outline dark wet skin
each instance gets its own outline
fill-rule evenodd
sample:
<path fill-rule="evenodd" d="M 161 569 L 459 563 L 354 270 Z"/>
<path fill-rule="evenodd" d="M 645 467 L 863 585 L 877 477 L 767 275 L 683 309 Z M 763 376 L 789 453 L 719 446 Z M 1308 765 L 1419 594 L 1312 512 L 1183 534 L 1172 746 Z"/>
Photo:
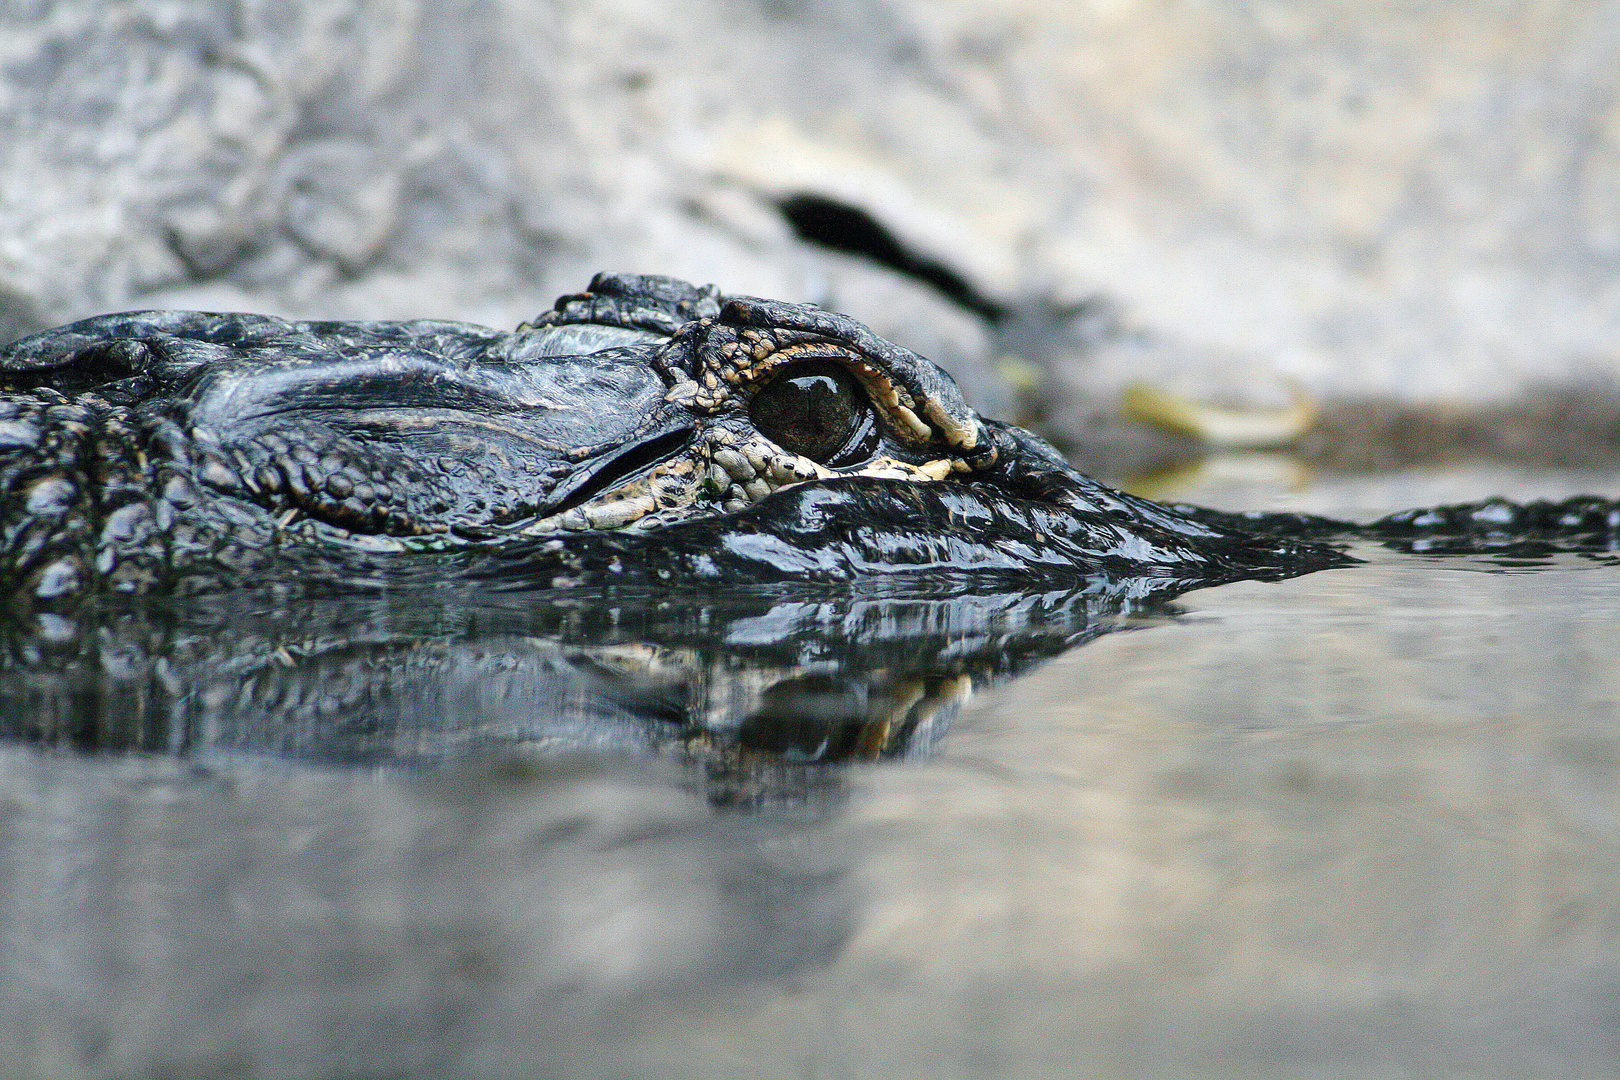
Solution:
<path fill-rule="evenodd" d="M 148 312 L 103 316 L 26 338 L 0 352 L 0 573 L 25 605 L 59 606 L 91 593 L 198 593 L 244 582 L 359 584 L 378 574 L 514 574 L 540 585 L 908 579 L 1063 582 L 1090 575 L 1131 575 L 1187 587 L 1239 578 L 1292 576 L 1344 561 L 1327 542 L 1355 535 L 1515 539 L 1552 535 L 1601 544 L 1616 533 L 1616 506 L 1597 499 L 1526 508 L 1493 503 L 1392 517 L 1369 527 L 1290 515 L 1233 515 L 1160 505 L 1109 489 L 1073 470 L 1039 437 L 973 413 L 943 370 L 844 317 L 810 307 L 720 294 L 666 278 L 599 275 L 589 288 L 512 333 L 452 322 L 296 323 L 254 315 Z"/>

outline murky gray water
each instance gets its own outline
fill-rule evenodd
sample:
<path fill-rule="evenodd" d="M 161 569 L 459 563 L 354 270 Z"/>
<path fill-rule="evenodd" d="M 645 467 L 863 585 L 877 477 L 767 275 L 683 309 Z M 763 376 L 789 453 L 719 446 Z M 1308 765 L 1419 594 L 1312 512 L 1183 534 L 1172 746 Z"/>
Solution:
<path fill-rule="evenodd" d="M 132 639 L 167 642 L 158 663 L 120 637 L 121 668 L 72 699 L 81 714 L 16 728 L 0 757 L 0 1076 L 1291 1076 L 1595 1076 L 1620 1072 L 1620 568 L 1572 555 L 1533 568 L 1367 552 L 1372 563 L 1278 584 L 1246 583 L 1182 595 L 1168 608 L 1073 597 L 962 610 L 917 603 L 771 604 L 733 614 L 701 656 L 564 618 L 541 633 L 506 611 L 449 634 L 398 612 L 370 612 L 336 636 L 251 629 L 216 655 L 203 632 L 141 626 Z M 769 642 L 833 623 L 898 642 L 860 685 L 857 723 L 826 656 Z M 653 701 L 713 719 L 702 739 L 652 734 L 625 719 Z M 720 705 L 800 716 L 788 734 L 751 737 Z M 986 657 L 1020 650 L 1031 671 L 953 706 L 970 684 L 994 681 Z M 787 752 L 785 770 L 740 787 L 734 773 L 759 747 Z M 1357 504 L 1366 489 L 1316 489 L 1311 510 Z M 34 680 L 10 707 L 37 709 L 55 690 Z M 378 703 L 379 679 L 432 707 Z M 1483 493 L 1412 488 L 1401 504 Z M 1550 495 L 1575 480 L 1531 476 Z"/>

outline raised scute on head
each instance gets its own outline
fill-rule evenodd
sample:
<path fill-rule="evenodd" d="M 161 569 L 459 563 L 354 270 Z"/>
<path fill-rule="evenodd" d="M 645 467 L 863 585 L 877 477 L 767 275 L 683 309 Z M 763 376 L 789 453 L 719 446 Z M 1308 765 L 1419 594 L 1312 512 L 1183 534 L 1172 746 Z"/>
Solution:
<path fill-rule="evenodd" d="M 608 325 L 672 335 L 688 322 L 717 315 L 720 307 L 720 292 L 712 285 L 699 287 L 675 278 L 663 276 L 597 273 L 584 292 L 560 296 L 553 309 L 520 326 L 519 331 L 548 326 L 582 323 Z"/>

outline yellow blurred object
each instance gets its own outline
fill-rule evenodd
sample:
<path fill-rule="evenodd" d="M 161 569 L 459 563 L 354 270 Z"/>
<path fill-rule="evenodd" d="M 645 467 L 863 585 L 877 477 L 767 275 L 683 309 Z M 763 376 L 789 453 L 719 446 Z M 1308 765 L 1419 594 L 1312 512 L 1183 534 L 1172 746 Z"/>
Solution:
<path fill-rule="evenodd" d="M 1212 405 L 1186 400 L 1150 383 L 1140 382 L 1128 385 L 1121 401 L 1128 416 L 1170 431 L 1191 436 L 1215 447 L 1247 449 L 1273 447 L 1288 443 L 1309 429 L 1318 416 L 1318 405 L 1296 383 L 1287 385 L 1293 402 L 1285 409 L 1263 411 Z"/>
<path fill-rule="evenodd" d="M 1216 452 L 1199 460 L 1123 478 L 1119 486 L 1134 495 L 1165 502 L 1191 501 L 1220 506 L 1249 506 L 1264 503 L 1278 496 L 1308 489 L 1314 483 L 1314 474 L 1310 467 L 1288 453 L 1240 450 Z"/>

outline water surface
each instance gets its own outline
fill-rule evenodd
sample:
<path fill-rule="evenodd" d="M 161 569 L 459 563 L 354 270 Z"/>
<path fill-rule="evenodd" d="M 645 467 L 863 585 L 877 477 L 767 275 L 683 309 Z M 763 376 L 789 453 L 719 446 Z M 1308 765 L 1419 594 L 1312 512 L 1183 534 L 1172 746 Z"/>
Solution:
<path fill-rule="evenodd" d="M 1592 1076 L 1620 1074 L 1620 668 L 1620 571 L 1605 558 L 1435 559 L 1366 550 L 1367 564 L 1280 583 L 1242 583 L 1170 597 L 996 597 L 964 608 L 927 598 L 754 598 L 687 623 L 625 606 L 609 621 L 583 609 L 541 618 L 508 601 L 440 612 L 364 606 L 338 627 L 143 621 L 122 630 L 58 627 L 61 648 L 97 658 L 94 678 L 68 664 L 11 678 L 11 733 L 0 757 L 0 1076 L 1411 1076 Z M 1367 488 L 1325 488 L 1308 509 L 1356 505 Z M 876 641 L 851 653 L 828 640 Z"/>

